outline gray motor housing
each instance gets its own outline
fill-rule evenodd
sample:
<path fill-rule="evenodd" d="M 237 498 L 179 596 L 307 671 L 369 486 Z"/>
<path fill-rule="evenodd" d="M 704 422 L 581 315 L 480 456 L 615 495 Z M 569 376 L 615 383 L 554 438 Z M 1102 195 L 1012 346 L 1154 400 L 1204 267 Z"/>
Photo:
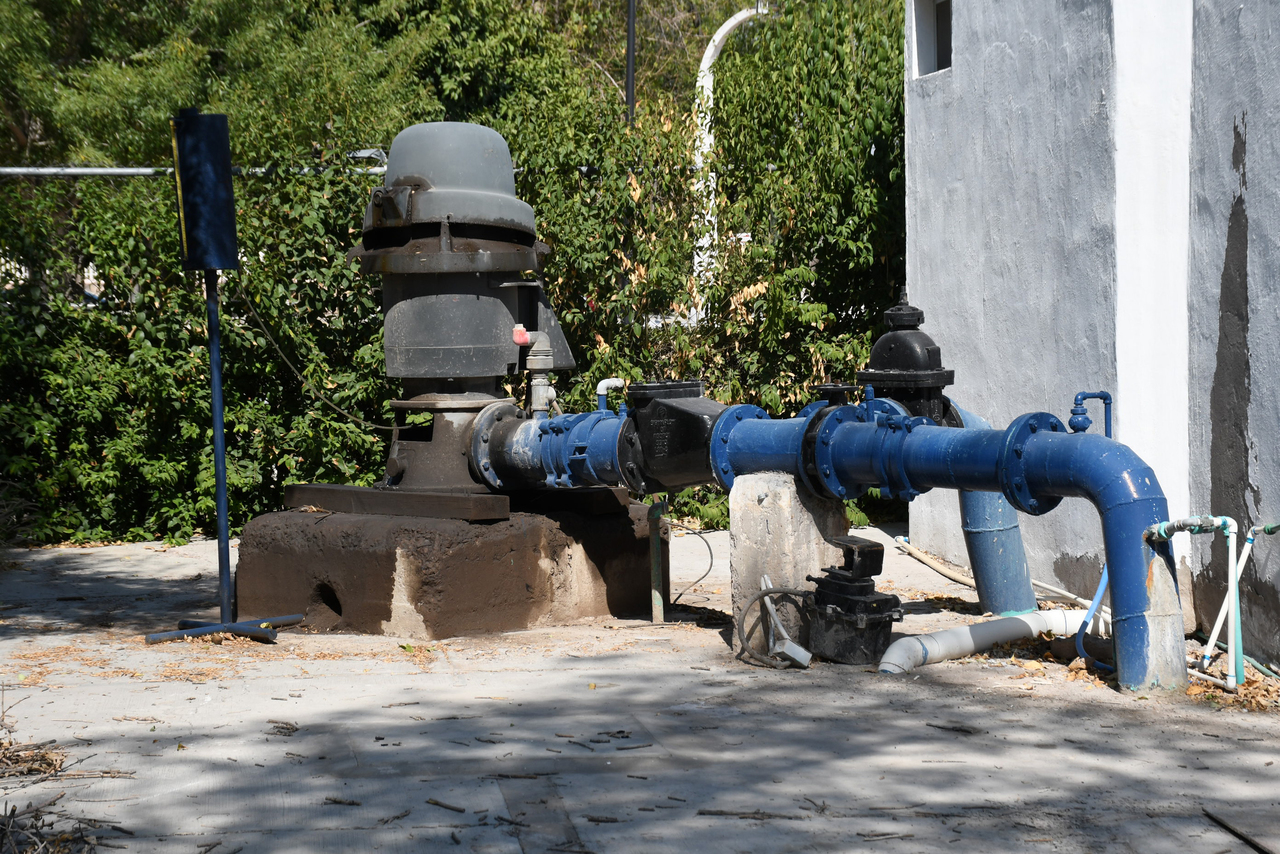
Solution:
<path fill-rule="evenodd" d="M 508 274 L 488 273 L 384 276 L 384 342 L 387 376 L 397 377 L 442 378 L 469 378 L 511 375 L 523 371 L 525 350 L 513 342 L 512 329 L 519 322 L 531 331 L 547 331 L 551 341 L 555 370 L 571 370 L 576 363 L 547 297 L 537 282 L 509 282 Z"/>
<path fill-rule="evenodd" d="M 387 374 L 394 377 L 451 380 L 503 377 L 523 370 L 524 349 L 515 343 L 511 334 L 516 325 L 549 334 L 555 371 L 571 370 L 577 365 L 540 282 L 525 277 L 540 270 L 544 245 L 536 243 L 534 210 L 516 196 L 512 159 L 505 139 L 491 128 L 467 123 L 441 122 L 414 125 L 397 135 L 390 150 L 384 184 L 372 191 L 362 224 L 362 240 L 348 256 L 359 260 L 362 272 L 383 274 L 384 333 Z"/>

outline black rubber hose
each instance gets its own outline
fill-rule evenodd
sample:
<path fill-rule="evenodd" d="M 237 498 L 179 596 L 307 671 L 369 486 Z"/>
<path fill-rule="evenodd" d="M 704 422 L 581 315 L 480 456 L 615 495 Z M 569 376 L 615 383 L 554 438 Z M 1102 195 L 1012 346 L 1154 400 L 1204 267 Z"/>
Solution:
<path fill-rule="evenodd" d="M 714 553 L 711 544 L 701 532 L 683 524 L 668 520 L 668 524 L 674 527 L 678 527 L 698 537 L 708 549 L 709 559 L 709 564 L 707 570 L 697 579 L 682 590 L 673 598 L 671 605 L 677 604 L 685 593 L 686 593 L 708 576 L 714 567 Z"/>
<path fill-rule="evenodd" d="M 737 615 L 737 633 L 742 651 L 749 657 L 757 662 L 776 669 L 784 669 L 791 666 L 790 662 L 767 658 L 756 653 L 749 645 L 745 636 L 744 627 L 747 613 L 754 604 L 769 595 L 792 595 L 801 598 L 806 598 L 812 595 L 812 591 L 795 588 L 785 588 L 771 587 L 758 592 L 748 599 Z M 761 615 L 761 622 L 765 623 L 768 618 L 762 604 Z"/>

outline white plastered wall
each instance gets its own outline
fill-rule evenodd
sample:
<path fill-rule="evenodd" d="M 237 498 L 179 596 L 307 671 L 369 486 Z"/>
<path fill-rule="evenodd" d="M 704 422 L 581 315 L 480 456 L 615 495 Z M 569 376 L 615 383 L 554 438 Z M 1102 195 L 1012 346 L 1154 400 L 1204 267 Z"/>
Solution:
<path fill-rule="evenodd" d="M 1131 447 L 1156 470 L 1174 518 L 1190 514 L 1189 421 L 1188 255 L 1190 206 L 1190 108 L 1192 73 L 1192 0 L 1114 0 L 1113 11 L 1115 64 L 1116 304 L 1116 438 Z M 1186 554 L 1185 534 L 1174 544 L 1179 554 Z"/>

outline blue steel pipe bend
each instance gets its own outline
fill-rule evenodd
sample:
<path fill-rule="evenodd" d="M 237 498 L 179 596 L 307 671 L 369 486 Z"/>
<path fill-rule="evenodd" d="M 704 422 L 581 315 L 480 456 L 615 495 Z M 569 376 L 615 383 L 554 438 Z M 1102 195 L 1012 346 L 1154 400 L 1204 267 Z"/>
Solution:
<path fill-rule="evenodd" d="M 1065 497 L 1082 497 L 1092 502 L 1102 518 L 1107 562 L 1112 579 L 1112 609 L 1119 681 L 1127 688 L 1184 688 L 1187 683 L 1180 611 L 1167 543 L 1157 555 L 1143 540 L 1144 529 L 1167 518 L 1167 503 L 1153 471 L 1129 447 L 1095 434 L 1068 434 L 1064 425 L 1048 412 L 1020 416 L 1006 430 L 942 428 L 925 419 L 872 411 L 865 404 L 828 410 L 817 431 L 813 466 L 825 489 L 836 495 L 857 496 L 867 486 L 878 486 L 883 492 L 906 500 L 935 487 L 1002 493 L 1016 508 L 1032 515 L 1047 513 Z M 755 471 L 805 472 L 805 461 L 793 456 L 803 429 L 799 419 L 733 418 L 729 409 L 717 424 L 712 458 L 718 467 L 728 462 L 731 477 Z"/>

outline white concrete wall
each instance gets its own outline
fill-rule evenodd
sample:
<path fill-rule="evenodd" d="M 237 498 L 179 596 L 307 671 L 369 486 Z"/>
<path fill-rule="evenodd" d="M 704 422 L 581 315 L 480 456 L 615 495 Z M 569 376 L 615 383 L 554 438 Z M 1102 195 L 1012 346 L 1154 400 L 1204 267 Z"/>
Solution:
<path fill-rule="evenodd" d="M 1190 374 L 1190 462 L 1194 505 L 1236 518 L 1243 525 L 1280 520 L 1280 275 L 1280 38 L 1280 4 L 1214 0 L 1195 0 L 1195 43 L 1191 113 Z M 1280 662 L 1280 537 L 1262 537 L 1255 547 L 1256 562 L 1244 574 L 1241 591 L 1246 652 Z M 1212 622 L 1225 591 L 1225 552 L 1221 539 L 1196 538 L 1195 559 L 1197 606 L 1202 623 Z"/>
<path fill-rule="evenodd" d="M 908 291 L 958 379 L 951 396 L 1001 426 L 1023 411 L 1048 410 L 1065 417 L 1074 391 L 1107 389 L 1116 395 L 1116 438 L 1130 445 L 1155 469 L 1175 517 L 1189 512 L 1231 515 L 1245 525 L 1280 519 L 1280 148 L 1280 4 L 1218 0 L 972 0 L 954 3 L 952 68 L 921 75 L 913 54 L 917 3 L 908 4 L 906 87 Z M 1101 538 L 1092 509 L 1070 500 L 1044 518 L 1022 518 L 1032 572 L 1039 579 L 1054 576 L 1079 593 L 1091 592 L 1101 554 Z M 1280 661 L 1280 537 L 1260 541 L 1242 585 L 1247 650 Z M 911 536 L 919 545 L 955 560 L 966 559 L 953 494 L 929 494 L 912 506 Z M 1202 537 L 1174 543 L 1195 574 L 1196 605 L 1201 624 L 1212 622 L 1226 586 L 1223 539 Z M 1102 430 L 1101 407 L 1091 403 L 1096 430 Z"/>
<path fill-rule="evenodd" d="M 1116 388 L 1115 318 L 1116 310 L 1114 83 L 1111 5 L 1109 0 L 1005 0 L 953 3 L 952 68 L 906 81 L 907 277 L 910 300 L 926 312 L 925 328 L 941 347 L 945 366 L 956 370 L 956 385 L 947 391 L 958 403 L 1003 427 L 1023 412 L 1047 410 L 1066 418 L 1076 391 Z M 1033 576 L 1091 592 L 1101 568 L 1102 538 L 1095 511 L 1081 499 L 1069 499 L 1046 517 L 1021 517 Z M 950 559 L 966 562 L 955 493 L 936 491 L 915 500 L 910 513 L 913 541 Z M 907 31 L 907 69 L 915 69 L 911 13 Z"/>
<path fill-rule="evenodd" d="M 1112 9 L 1115 55 L 1116 361 L 1115 438 L 1127 444 L 1155 469 L 1169 504 L 1170 516 L 1177 519 L 1190 514 L 1188 373 L 1189 367 L 1188 285 L 1190 113 L 1192 54 L 1192 0 L 1116 0 Z M 1185 554 L 1191 537 L 1182 533 L 1174 542 L 1176 553 Z"/>

